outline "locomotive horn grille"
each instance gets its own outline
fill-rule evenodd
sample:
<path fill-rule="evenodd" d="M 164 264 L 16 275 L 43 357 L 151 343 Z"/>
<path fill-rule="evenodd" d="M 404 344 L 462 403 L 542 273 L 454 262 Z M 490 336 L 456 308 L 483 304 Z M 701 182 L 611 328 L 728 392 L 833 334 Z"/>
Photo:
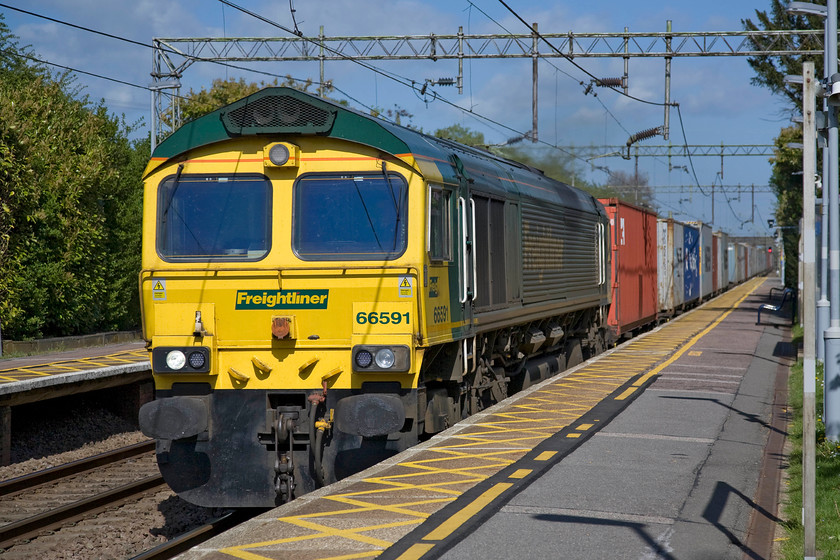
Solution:
<path fill-rule="evenodd" d="M 260 96 L 259 93 L 251 96 L 222 114 L 222 121 L 228 132 L 236 134 L 285 133 L 307 133 L 314 134 L 328 132 L 332 126 L 337 112 L 313 104 L 297 97 L 285 94 L 269 94 Z"/>

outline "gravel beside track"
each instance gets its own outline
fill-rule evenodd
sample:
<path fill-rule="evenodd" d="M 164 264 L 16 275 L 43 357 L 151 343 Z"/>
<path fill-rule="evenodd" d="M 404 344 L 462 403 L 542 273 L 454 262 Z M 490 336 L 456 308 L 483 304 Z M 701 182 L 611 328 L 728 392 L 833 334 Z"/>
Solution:
<path fill-rule="evenodd" d="M 198 507 L 185 502 L 167 489 L 149 493 L 137 500 L 38 537 L 28 542 L 22 541 L 0 553 L 3 560 L 42 558 L 61 560 L 115 560 L 129 558 L 185 532 L 202 525 L 220 514 L 220 510 Z M 0 480 L 5 480 L 147 440 L 132 421 L 121 417 L 108 409 L 116 399 L 113 393 L 81 395 L 13 408 L 12 465 L 0 468 Z M 102 490 L 124 484 L 129 466 L 111 466 L 106 481 L 93 475 L 77 475 L 74 489 L 59 492 L 66 495 L 82 494 L 86 497 Z M 8 523 L 33 512 L 21 502 L 26 498 L 22 495 L 0 500 L 0 524 Z M 148 475 L 157 471 L 153 456 L 147 455 L 129 461 L 129 465 Z M 37 491 L 44 494 L 46 503 L 49 488 Z M 47 507 L 57 505 L 50 498 Z"/>

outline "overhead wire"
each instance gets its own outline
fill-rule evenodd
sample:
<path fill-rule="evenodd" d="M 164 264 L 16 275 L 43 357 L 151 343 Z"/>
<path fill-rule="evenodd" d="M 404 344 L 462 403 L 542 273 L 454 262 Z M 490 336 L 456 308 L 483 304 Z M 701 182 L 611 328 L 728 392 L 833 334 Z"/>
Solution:
<path fill-rule="evenodd" d="M 710 196 L 703 189 L 697 177 L 695 166 L 689 149 L 688 148 L 687 136 L 685 130 L 683 119 L 681 113 L 680 106 L 677 102 L 673 104 L 677 109 L 678 116 L 683 137 L 685 150 L 687 155 L 695 183 L 700 191 L 705 196 Z"/>
<path fill-rule="evenodd" d="M 524 50 L 528 50 L 516 36 L 512 31 L 507 28 L 488 14 L 478 6 L 473 3 L 472 0 L 466 0 L 470 5 L 474 7 L 486 17 L 511 36 L 511 38 Z M 536 55 L 542 60 L 547 63 L 558 71 L 579 84 L 584 84 L 580 80 L 556 65 L 541 52 Z M 629 135 L 631 134 L 611 111 L 607 107 L 602 100 L 595 96 L 595 100 L 601 105 L 604 110 L 618 125 L 623 130 Z"/>
<path fill-rule="evenodd" d="M 167 47 L 159 47 L 124 37 L 83 26 L 6 4 L 0 3 L 2 7 L 59 24 L 145 48 L 158 49 L 169 54 L 174 54 L 198 62 L 208 62 L 235 69 L 276 78 L 283 77 L 277 74 L 203 57 L 182 53 Z M 235 9 L 316 45 L 320 46 L 342 58 L 360 65 L 371 71 L 395 81 L 417 92 L 416 81 L 392 72 L 387 72 L 342 53 L 317 40 L 302 35 L 300 31 L 289 28 L 226 0 L 218 0 L 223 4 Z M 525 133 L 479 113 L 474 110 L 462 107 L 434 92 L 432 97 L 481 121 L 492 124 L 520 136 L 525 136 Z M 75 72 L 149 91 L 155 91 L 149 87 L 70 67 L 31 57 L 36 61 Z M 357 99 L 332 83 L 331 87 L 349 99 L 373 113 L 375 109 Z M 538 142 L 587 163 L 584 159 L 561 147 L 544 141 Z M 286 76 L 287 78 L 300 83 L 309 83 L 325 85 L 317 82 Z M 393 123 L 394 121 L 380 113 L 379 117 Z M 186 99 L 182 96 L 169 93 L 166 94 L 180 99 Z"/>
<path fill-rule="evenodd" d="M 688 148 L 687 137 L 680 109 L 679 103 L 673 102 L 668 103 L 651 101 L 634 96 L 615 88 L 611 86 L 604 86 L 619 94 L 635 101 L 650 105 L 659 106 L 663 107 L 667 105 L 676 107 L 680 122 L 686 151 L 692 171 L 692 175 L 697 186 L 701 193 L 705 196 L 710 196 L 703 189 L 697 176 L 695 167 Z M 532 32 L 537 37 L 555 52 L 592 79 L 599 80 L 596 76 L 575 61 L 569 56 L 564 53 L 523 19 L 520 15 L 503 0 L 498 0 L 509 12 Z"/>
<path fill-rule="evenodd" d="M 391 72 L 387 72 L 377 67 L 345 54 L 316 39 L 304 35 L 301 38 L 334 54 L 344 60 L 352 62 L 417 92 L 416 81 L 410 79 Z M 525 133 L 498 121 L 452 102 L 433 91 L 432 94 L 434 99 L 472 116 L 500 127 L 521 136 L 525 136 Z M 285 26 L 227 0 L 217 0 L 220 2 L 259 20 L 293 35 L 294 31 Z M 539 140 L 537 142 L 564 153 L 571 157 L 589 163 L 577 155 L 554 144 Z"/>
<path fill-rule="evenodd" d="M 73 72 L 113 82 L 148 91 L 153 91 L 150 87 L 137 84 L 123 80 L 79 69 L 64 65 L 41 59 L 31 55 L 8 49 L 0 49 L 1 53 L 11 56 L 18 56 L 40 64 L 52 66 Z M 178 96 L 182 99 L 185 98 Z"/>
<path fill-rule="evenodd" d="M 744 220 L 737 214 L 727 193 L 726 189 L 723 188 L 722 181 L 722 177 L 721 179 L 719 172 L 715 177 L 715 184 L 720 178 L 721 187 L 720 193 L 721 191 L 733 216 L 737 220 L 743 225 L 743 224 L 748 222 L 748 220 Z M 714 189 L 714 182 L 713 187 Z"/>
<path fill-rule="evenodd" d="M 0 3 L 0 7 L 16 11 L 24 14 L 83 31 L 138 46 L 154 50 L 160 50 L 169 54 L 177 55 L 198 62 L 208 62 L 237 70 L 241 70 L 274 78 L 280 78 L 285 77 L 297 82 L 304 83 L 309 81 L 289 76 L 282 76 L 278 74 L 229 63 L 208 58 L 185 54 L 167 47 L 160 47 L 150 44 L 90 28 L 34 12 L 26 10 L 3 3 Z M 317 82 L 311 82 L 317 85 L 324 85 Z"/>
<path fill-rule="evenodd" d="M 567 55 L 560 50 L 552 43 L 530 25 L 514 10 L 503 0 L 498 0 L 506 9 L 533 33 L 537 37 L 547 45 L 555 52 L 592 79 L 598 80 L 600 79 L 579 64 L 571 57 Z M 611 86 L 604 86 L 630 99 L 643 103 L 656 106 L 666 106 L 665 102 L 655 102 L 636 97 L 622 91 Z"/>
<path fill-rule="evenodd" d="M 94 34 L 128 43 L 133 45 L 155 50 L 159 49 L 169 54 L 174 54 L 198 62 L 208 62 L 229 68 L 250 72 L 274 78 L 285 78 L 300 83 L 310 83 L 321 86 L 326 85 L 319 82 L 301 79 L 290 76 L 282 76 L 278 74 L 216 60 L 208 58 L 185 54 L 166 47 L 160 47 L 127 38 L 76 24 L 19 8 L 2 3 L 0 3 L 0 7 L 10 9 L 28 15 Z M 31 60 L 83 74 L 150 91 L 156 91 L 152 88 L 66 66 L 28 56 Z M 332 88 L 360 106 L 372 112 L 374 109 L 333 84 L 330 84 Z M 168 93 L 167 95 L 185 100 L 184 96 Z"/>
<path fill-rule="evenodd" d="M 59 24 L 145 48 L 158 49 L 198 62 L 209 62 L 230 68 L 251 72 L 275 78 L 283 77 L 277 74 L 203 57 L 185 54 L 165 47 L 159 47 L 58 19 L 19 8 L 0 2 L 2 7 Z M 221 3 L 283 30 L 288 33 L 298 36 L 339 56 L 360 65 L 373 72 L 395 81 L 416 91 L 415 81 L 395 73 L 390 73 L 346 55 L 314 39 L 302 35 L 280 24 L 226 0 L 219 0 Z M 434 98 L 441 101 L 478 119 L 495 125 L 518 135 L 524 135 L 521 131 L 485 116 L 470 109 L 463 108 L 434 92 Z M 57 67 L 153 92 L 152 88 L 54 63 L 29 56 L 32 60 Z M 332 83 L 331 87 L 349 99 L 373 113 L 375 109 L 357 99 Z M 287 78 L 300 83 L 311 83 L 324 85 L 319 83 L 287 76 Z M 575 157 L 575 155 L 559 147 L 543 142 L 543 143 Z M 393 123 L 394 121 L 380 113 L 379 117 Z M 167 94 L 184 100 L 183 96 Z"/>

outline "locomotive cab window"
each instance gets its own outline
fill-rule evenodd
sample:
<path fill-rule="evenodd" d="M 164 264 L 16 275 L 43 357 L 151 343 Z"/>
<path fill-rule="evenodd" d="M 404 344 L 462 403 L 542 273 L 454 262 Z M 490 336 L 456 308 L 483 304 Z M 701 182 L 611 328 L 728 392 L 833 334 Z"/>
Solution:
<path fill-rule="evenodd" d="M 308 174 L 299 178 L 294 187 L 294 206 L 293 249 L 302 260 L 394 260 L 404 253 L 407 241 L 407 183 L 401 175 L 394 173 L 364 173 L 360 174 Z"/>
<path fill-rule="evenodd" d="M 181 174 L 179 169 L 177 174 L 162 180 L 158 192 L 157 250 L 161 257 L 170 261 L 258 261 L 269 252 L 271 239 L 271 183 L 262 175 L 193 175 Z"/>
<path fill-rule="evenodd" d="M 429 207 L 428 211 L 429 221 L 427 230 L 428 234 L 427 245 L 430 259 L 440 261 L 452 261 L 451 238 L 451 229 L 450 208 L 451 192 L 435 187 L 430 187 L 429 196 Z"/>

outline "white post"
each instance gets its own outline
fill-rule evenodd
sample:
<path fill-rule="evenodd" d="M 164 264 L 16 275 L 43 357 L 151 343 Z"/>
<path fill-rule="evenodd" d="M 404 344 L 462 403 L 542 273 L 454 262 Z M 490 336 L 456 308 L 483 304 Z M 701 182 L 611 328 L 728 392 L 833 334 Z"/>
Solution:
<path fill-rule="evenodd" d="M 816 87 L 813 62 L 804 62 L 803 67 L 803 225 L 801 233 L 804 245 L 803 273 L 802 284 L 804 288 L 802 312 L 804 333 L 803 352 L 804 367 L 803 412 L 803 477 L 802 481 L 804 542 L 804 555 L 806 559 L 815 558 L 815 405 L 816 373 L 816 296 L 815 267 L 816 256 L 815 217 L 816 126 L 816 105 L 815 101 Z"/>

